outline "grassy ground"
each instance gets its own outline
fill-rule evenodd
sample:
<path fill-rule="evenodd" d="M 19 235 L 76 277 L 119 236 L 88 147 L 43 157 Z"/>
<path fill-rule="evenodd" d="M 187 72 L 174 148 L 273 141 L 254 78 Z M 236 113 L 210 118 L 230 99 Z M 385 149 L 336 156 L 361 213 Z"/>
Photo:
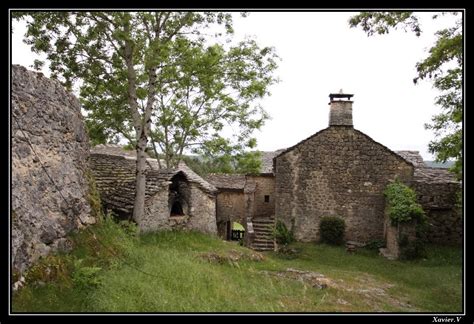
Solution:
<path fill-rule="evenodd" d="M 462 271 L 461 254 L 460 249 L 430 246 L 427 259 L 416 261 L 388 261 L 369 250 L 359 250 L 353 254 L 348 254 L 343 247 L 299 243 L 292 245 L 293 253 L 287 254 L 270 253 L 260 254 L 232 243 L 198 233 L 166 232 L 135 237 L 133 228 L 128 227 L 124 229 L 109 220 L 94 228 L 94 233 L 84 232 L 75 236 L 76 248 L 72 253 L 47 258 L 30 272 L 28 285 L 13 295 L 13 312 L 20 312 L 385 312 L 460 312 L 462 299 L 461 275 Z M 323 277 L 326 286 L 314 285 L 314 281 L 307 280 L 309 275 Z M 98 237 L 108 248 L 97 242 Z"/>

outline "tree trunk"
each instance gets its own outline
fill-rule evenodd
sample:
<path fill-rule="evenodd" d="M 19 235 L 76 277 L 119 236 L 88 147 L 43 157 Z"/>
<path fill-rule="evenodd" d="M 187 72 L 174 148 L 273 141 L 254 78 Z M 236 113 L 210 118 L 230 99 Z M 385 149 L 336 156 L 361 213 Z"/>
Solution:
<path fill-rule="evenodd" d="M 142 131 L 136 145 L 137 160 L 136 161 L 136 192 L 133 213 L 133 218 L 138 225 L 142 221 L 144 214 L 145 201 L 146 181 L 146 158 L 145 151 L 147 144 L 147 138 L 142 129 Z"/>

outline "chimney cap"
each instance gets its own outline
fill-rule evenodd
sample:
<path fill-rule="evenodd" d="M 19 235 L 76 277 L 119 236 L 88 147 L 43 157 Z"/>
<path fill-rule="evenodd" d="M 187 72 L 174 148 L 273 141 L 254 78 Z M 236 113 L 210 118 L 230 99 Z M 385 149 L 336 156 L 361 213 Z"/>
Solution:
<path fill-rule="evenodd" d="M 330 100 L 331 101 L 333 101 L 334 98 L 347 98 L 349 100 L 355 95 L 353 94 L 346 94 L 342 93 L 342 89 L 341 89 L 340 93 L 333 93 L 329 94 Z"/>

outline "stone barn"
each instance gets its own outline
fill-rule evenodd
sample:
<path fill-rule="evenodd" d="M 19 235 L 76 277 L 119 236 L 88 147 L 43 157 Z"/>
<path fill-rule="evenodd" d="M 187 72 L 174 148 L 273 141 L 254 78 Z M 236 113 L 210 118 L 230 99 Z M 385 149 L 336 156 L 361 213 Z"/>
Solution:
<path fill-rule="evenodd" d="M 159 169 L 156 159 L 147 158 L 145 214 L 143 219 L 136 220 L 141 232 L 178 228 L 183 229 L 191 229 L 211 234 L 217 234 L 216 215 L 216 195 L 217 189 L 199 176 L 183 163 L 173 170 Z M 100 145 L 91 150 L 90 161 L 90 166 L 95 178 L 97 187 L 105 208 L 112 211 L 121 218 L 131 219 L 133 212 L 133 208 L 135 193 L 135 180 L 136 156 L 134 151 L 125 151 L 120 146 Z"/>
<path fill-rule="evenodd" d="M 275 217 L 293 229 L 296 239 L 302 241 L 319 241 L 319 222 L 323 216 L 337 216 L 343 218 L 346 224 L 345 239 L 365 243 L 375 240 L 385 239 L 385 224 L 384 219 L 385 199 L 383 193 L 388 183 L 397 178 L 417 191 L 418 199 L 428 216 L 432 235 L 429 240 L 436 242 L 460 242 L 462 238 L 462 217 L 460 211 L 455 207 L 456 193 L 460 188 L 460 184 L 448 170 L 430 168 L 425 165 L 421 156 L 415 151 L 392 151 L 355 128 L 353 124 L 351 94 L 330 94 L 329 126 L 304 140 L 276 155 L 273 160 L 275 179 Z"/>
<path fill-rule="evenodd" d="M 383 193 L 387 184 L 397 178 L 410 186 L 413 179 L 414 167 L 412 163 L 353 127 L 351 95 L 341 94 L 330 94 L 330 102 L 329 127 L 322 130 L 282 152 L 274 158 L 275 178 L 275 214 L 277 219 L 283 221 L 289 228 L 293 227 L 296 239 L 302 241 L 319 241 L 319 223 L 323 216 L 337 216 L 343 218 L 346 224 L 345 240 L 364 242 L 384 238 L 384 215 L 385 201 Z"/>

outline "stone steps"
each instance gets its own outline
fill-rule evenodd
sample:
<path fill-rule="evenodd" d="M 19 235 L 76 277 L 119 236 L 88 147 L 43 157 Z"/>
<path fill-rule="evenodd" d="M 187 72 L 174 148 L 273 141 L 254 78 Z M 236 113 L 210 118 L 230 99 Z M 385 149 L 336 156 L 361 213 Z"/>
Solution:
<path fill-rule="evenodd" d="M 275 222 L 274 218 L 256 218 L 252 220 L 255 236 L 255 237 L 252 243 L 251 248 L 258 251 L 273 251 L 275 247 L 273 233 Z"/>

